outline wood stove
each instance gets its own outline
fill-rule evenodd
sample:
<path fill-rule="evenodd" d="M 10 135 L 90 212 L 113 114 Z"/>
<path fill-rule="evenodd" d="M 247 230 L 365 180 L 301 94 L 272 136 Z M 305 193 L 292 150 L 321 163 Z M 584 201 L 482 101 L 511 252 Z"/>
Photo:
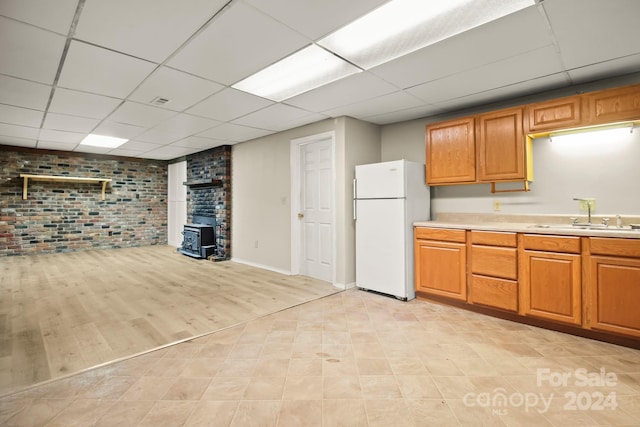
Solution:
<path fill-rule="evenodd" d="M 197 258 L 207 258 L 212 255 L 216 254 L 215 218 L 202 216 L 193 216 L 193 223 L 185 224 L 183 230 L 183 240 L 181 248 L 178 249 L 183 254 Z"/>

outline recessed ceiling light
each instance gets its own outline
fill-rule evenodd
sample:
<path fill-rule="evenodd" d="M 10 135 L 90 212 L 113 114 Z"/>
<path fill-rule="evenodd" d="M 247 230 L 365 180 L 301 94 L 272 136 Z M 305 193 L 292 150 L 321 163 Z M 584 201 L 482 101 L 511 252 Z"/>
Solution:
<path fill-rule="evenodd" d="M 85 145 L 101 147 L 115 148 L 130 140 L 127 139 L 101 135 L 93 134 L 89 134 L 81 141 L 80 145 Z"/>
<path fill-rule="evenodd" d="M 536 4 L 533 0 L 392 0 L 331 34 L 317 43 L 322 46 L 364 69 L 368 69 L 458 34 Z"/>
<path fill-rule="evenodd" d="M 317 45 L 311 45 L 233 85 L 233 88 L 278 102 L 291 97 L 356 73 L 363 71 Z"/>

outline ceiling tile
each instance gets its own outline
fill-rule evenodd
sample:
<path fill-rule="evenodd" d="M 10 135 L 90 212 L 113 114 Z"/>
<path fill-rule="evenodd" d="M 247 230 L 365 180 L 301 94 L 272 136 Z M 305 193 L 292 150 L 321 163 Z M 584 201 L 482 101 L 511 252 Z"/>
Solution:
<path fill-rule="evenodd" d="M 194 137 L 193 136 L 175 142 L 169 145 L 203 150 L 227 144 L 227 141 L 211 139 L 210 138 Z"/>
<path fill-rule="evenodd" d="M 72 115 L 89 118 L 102 119 L 109 115 L 123 101 L 116 98 L 108 97 L 70 90 L 62 88 L 56 88 L 49 110 L 51 112 Z"/>
<path fill-rule="evenodd" d="M 58 142 L 78 143 L 86 137 L 87 133 L 79 133 L 75 132 L 61 131 L 46 129 L 41 129 L 39 135 L 38 139 L 43 141 Z"/>
<path fill-rule="evenodd" d="M 192 0 L 184 2 L 148 0 L 111 0 L 107 1 L 97 0 L 88 0 L 83 7 L 82 14 L 76 30 L 76 38 L 84 40 L 141 58 L 159 63 L 163 61 L 184 42 L 212 16 L 226 4 L 229 0 Z"/>
<path fill-rule="evenodd" d="M 65 37 L 19 22 L 0 16 L 0 73 L 48 84 L 52 84 L 54 80 L 66 41 Z"/>
<path fill-rule="evenodd" d="M 158 107 L 176 111 L 182 111 L 202 100 L 210 95 L 223 89 L 222 85 L 176 70 L 166 67 L 160 67 L 147 78 L 142 84 L 129 98 L 134 101 L 137 101 L 143 104 L 147 104 L 157 97 L 169 98 L 169 102 Z"/>
<path fill-rule="evenodd" d="M 260 12 L 240 2 L 232 2 L 230 6 L 222 11 L 211 23 L 168 62 L 169 66 L 228 85 L 232 84 L 269 65 L 308 44 L 310 41 L 286 26 L 274 20 Z"/>
<path fill-rule="evenodd" d="M 48 113 L 46 116 L 43 127 L 47 129 L 66 131 L 89 133 L 100 123 L 100 120 L 67 115 L 54 113 Z"/>
<path fill-rule="evenodd" d="M 443 108 L 430 105 L 424 105 L 422 106 L 416 107 L 403 110 L 393 111 L 373 116 L 367 117 L 366 121 L 381 125 L 385 125 L 395 123 L 427 117 L 443 112 Z"/>
<path fill-rule="evenodd" d="M 422 49 L 372 69 L 371 72 L 402 88 L 408 88 L 464 71 L 475 68 L 547 46 L 551 45 L 553 41 L 539 12 L 533 7 L 507 16 Z M 479 48 L 469 48 L 475 45 Z"/>
<path fill-rule="evenodd" d="M 44 111 L 46 107 L 51 91 L 51 86 L 6 76 L 0 75 L 0 103 Z"/>
<path fill-rule="evenodd" d="M 248 127 L 229 123 L 225 123 L 197 135 L 199 136 L 228 141 L 241 142 L 268 135 L 274 133 L 273 131 Z"/>
<path fill-rule="evenodd" d="M 192 148 L 173 146 L 167 145 L 144 153 L 144 157 L 147 158 L 163 160 L 168 160 L 185 155 L 190 154 L 198 150 Z"/>
<path fill-rule="evenodd" d="M 222 122 L 226 122 L 273 104 L 273 102 L 247 93 L 230 88 L 224 90 L 215 94 L 186 111 L 188 112 L 197 115 L 214 119 Z"/>
<path fill-rule="evenodd" d="M 0 3 L 0 15 L 6 16 L 43 28 L 65 35 L 67 35 L 75 13 L 78 4 L 78 0 L 57 0 L 53 2 L 37 0 L 2 0 Z"/>
<path fill-rule="evenodd" d="M 258 0 L 247 0 L 248 3 L 311 39 L 315 40 L 341 27 L 356 18 L 374 9 L 387 2 L 389 0 L 361 0 L 357 1 L 331 0 L 272 0 L 268 1 Z"/>
<path fill-rule="evenodd" d="M 6 145 L 26 147 L 31 148 L 35 148 L 37 144 L 37 139 L 30 139 L 14 137 L 0 135 L 0 145 Z"/>
<path fill-rule="evenodd" d="M 325 111 L 324 113 L 333 117 L 346 116 L 362 119 L 372 116 L 383 114 L 390 111 L 399 111 L 421 106 L 425 103 L 405 92 L 400 91 L 384 95 L 364 101 Z"/>
<path fill-rule="evenodd" d="M 154 126 L 170 118 L 176 114 L 175 112 L 168 110 L 151 106 L 128 101 L 125 101 L 117 110 L 108 117 L 108 121 L 134 125 L 149 128 Z"/>
<path fill-rule="evenodd" d="M 562 72 L 562 67 L 554 47 L 546 47 L 472 70 L 460 73 L 408 89 L 408 92 L 430 104 L 479 93 L 494 89 L 511 85 L 544 76 Z"/>
<path fill-rule="evenodd" d="M 113 155 L 129 157 L 133 157 L 141 155 L 144 152 L 142 151 L 125 149 L 120 147 L 108 151 L 108 155 Z"/>
<path fill-rule="evenodd" d="M 10 124 L 0 123 L 0 136 L 5 137 L 13 137 L 29 139 L 38 139 L 39 128 L 21 126 L 15 125 Z"/>
<path fill-rule="evenodd" d="M 86 145 L 77 145 L 73 151 L 79 152 L 90 153 L 101 154 L 105 154 L 112 150 L 112 148 L 106 147 L 102 147 Z"/>
<path fill-rule="evenodd" d="M 179 114 L 137 137 L 136 139 L 141 141 L 162 144 L 167 144 L 201 132 L 219 124 L 221 122 L 194 116 L 187 114 Z"/>
<path fill-rule="evenodd" d="M 158 148 L 162 146 L 161 144 L 156 144 L 145 142 L 134 140 L 125 143 L 119 147 L 125 149 L 135 151 L 139 151 L 143 152 Z"/>
<path fill-rule="evenodd" d="M 117 137 L 127 139 L 132 139 L 141 134 L 145 132 L 148 128 L 143 127 L 114 122 L 104 121 L 93 131 L 94 134 Z"/>
<path fill-rule="evenodd" d="M 65 142 L 47 141 L 40 140 L 37 144 L 37 148 L 41 149 L 56 150 L 69 151 L 73 151 L 78 145 L 78 143 L 69 142 Z"/>
<path fill-rule="evenodd" d="M 568 73 L 573 83 L 582 83 L 602 79 L 608 77 L 621 75 L 638 72 L 640 71 L 640 54 L 636 54 L 621 58 L 619 58 L 569 70 Z"/>
<path fill-rule="evenodd" d="M 327 117 L 316 113 L 312 113 L 295 107 L 281 104 L 275 104 L 260 110 L 233 121 L 233 123 L 252 127 L 277 131 L 288 129 L 326 118 Z"/>
<path fill-rule="evenodd" d="M 506 99 L 530 95 L 540 91 L 549 90 L 566 86 L 567 79 L 564 73 L 559 73 L 525 81 L 475 94 L 470 95 L 438 103 L 434 106 L 440 108 L 440 113 L 448 111 L 453 111 L 478 106 L 483 106 L 493 102 L 497 102 Z"/>
<path fill-rule="evenodd" d="M 41 111 L 16 107 L 0 104 L 0 122 L 31 127 L 40 127 L 44 113 Z"/>
<path fill-rule="evenodd" d="M 120 98 L 125 98 L 155 69 L 155 64 L 129 56 L 72 40 L 58 83 L 61 87 L 80 90 L 93 93 Z"/>
<path fill-rule="evenodd" d="M 543 5 L 551 24 L 566 66 L 570 69 L 630 55 L 640 53 L 640 27 L 637 22 L 640 15 L 640 2 L 636 0 L 620 0 L 612 1 L 590 0 L 546 0 Z"/>
<path fill-rule="evenodd" d="M 398 88 L 367 72 L 362 72 L 337 81 L 286 100 L 285 103 L 299 107 L 309 111 L 320 112 L 372 98 L 397 91 Z"/>

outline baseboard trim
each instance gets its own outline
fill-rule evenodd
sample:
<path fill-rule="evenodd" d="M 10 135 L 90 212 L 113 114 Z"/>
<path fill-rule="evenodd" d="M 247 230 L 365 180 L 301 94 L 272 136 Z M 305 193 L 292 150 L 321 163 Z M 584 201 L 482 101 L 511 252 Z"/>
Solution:
<path fill-rule="evenodd" d="M 267 270 L 286 275 L 291 275 L 293 274 L 289 271 L 258 263 L 238 258 L 232 257 L 230 260 L 237 263 L 248 265 L 254 267 L 263 269 Z"/>

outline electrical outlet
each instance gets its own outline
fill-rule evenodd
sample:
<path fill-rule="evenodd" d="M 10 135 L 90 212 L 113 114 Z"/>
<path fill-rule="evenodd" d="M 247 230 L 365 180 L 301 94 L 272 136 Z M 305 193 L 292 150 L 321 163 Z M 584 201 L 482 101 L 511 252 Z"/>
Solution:
<path fill-rule="evenodd" d="M 589 206 L 592 213 L 595 212 L 596 204 L 595 205 L 596 200 L 594 199 L 586 199 L 584 200 L 579 200 L 579 211 L 582 212 L 586 212 L 589 210 Z"/>
<path fill-rule="evenodd" d="M 501 211 L 501 202 L 498 200 L 494 200 L 493 203 L 493 210 L 496 211 Z"/>
<path fill-rule="evenodd" d="M 259 241 L 257 240 L 255 240 L 254 244 L 254 248 L 258 248 L 259 246 Z"/>

